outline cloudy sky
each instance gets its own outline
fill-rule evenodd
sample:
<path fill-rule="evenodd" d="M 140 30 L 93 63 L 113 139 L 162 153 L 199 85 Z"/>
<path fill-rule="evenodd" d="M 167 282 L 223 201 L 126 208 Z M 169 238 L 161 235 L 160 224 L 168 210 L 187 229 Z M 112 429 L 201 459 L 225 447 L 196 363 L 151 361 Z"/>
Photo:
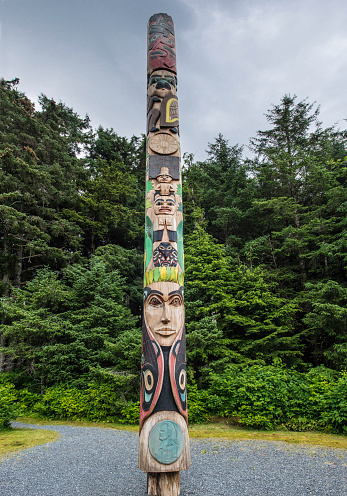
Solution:
<path fill-rule="evenodd" d="M 346 128 L 347 108 L 347 3 L 343 0 L 191 0 L 0 0 L 0 75 L 6 79 L 21 78 L 20 89 L 35 101 L 40 92 L 63 102 L 83 116 L 88 112 L 93 126 L 113 127 L 119 135 L 128 137 L 145 132 L 146 112 L 146 35 L 148 18 L 155 13 L 165 12 L 171 15 L 175 24 L 177 56 L 181 143 L 182 151 L 195 154 L 196 159 L 204 160 L 207 146 L 221 132 L 231 145 L 238 143 L 246 146 L 259 129 L 268 129 L 264 114 L 272 103 L 278 103 L 285 93 L 296 94 L 299 100 L 306 98 L 321 105 L 321 119 L 326 127 L 335 123 L 342 128 Z"/>

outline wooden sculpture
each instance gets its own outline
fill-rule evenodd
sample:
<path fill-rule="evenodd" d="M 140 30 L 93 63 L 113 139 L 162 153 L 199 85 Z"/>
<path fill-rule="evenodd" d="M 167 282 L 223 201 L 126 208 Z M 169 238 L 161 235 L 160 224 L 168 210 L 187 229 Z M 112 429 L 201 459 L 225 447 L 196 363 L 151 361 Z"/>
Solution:
<path fill-rule="evenodd" d="M 190 468 L 190 455 L 187 422 L 186 365 L 185 338 L 185 319 L 183 289 L 184 274 L 183 251 L 183 221 L 178 109 L 176 58 L 173 18 L 163 13 L 151 16 L 148 25 L 147 102 L 146 208 L 144 278 L 144 295 L 140 413 L 139 468 L 147 473 L 147 491 L 150 496 L 178 496 L 180 492 L 180 471 Z"/>

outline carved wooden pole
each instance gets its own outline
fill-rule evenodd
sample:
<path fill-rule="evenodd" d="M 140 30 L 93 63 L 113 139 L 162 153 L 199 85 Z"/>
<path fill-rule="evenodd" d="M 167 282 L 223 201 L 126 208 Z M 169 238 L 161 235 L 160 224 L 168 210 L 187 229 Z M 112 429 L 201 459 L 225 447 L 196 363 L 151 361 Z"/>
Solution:
<path fill-rule="evenodd" d="M 184 272 L 183 255 L 183 221 L 178 108 L 176 58 L 173 19 L 165 13 L 152 15 L 148 24 L 147 103 L 146 212 L 145 233 L 144 290 L 140 415 L 139 468 L 147 473 L 147 491 L 150 496 L 178 496 L 180 492 L 180 471 L 190 468 L 190 454 L 187 421 L 185 322 L 183 291 Z"/>

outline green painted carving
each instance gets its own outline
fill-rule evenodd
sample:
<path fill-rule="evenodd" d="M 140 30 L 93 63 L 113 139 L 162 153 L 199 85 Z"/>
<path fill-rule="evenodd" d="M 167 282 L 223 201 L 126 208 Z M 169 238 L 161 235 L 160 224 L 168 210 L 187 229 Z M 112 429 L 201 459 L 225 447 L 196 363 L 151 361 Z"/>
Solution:
<path fill-rule="evenodd" d="M 160 278 L 160 271 L 159 267 L 157 267 L 153 270 L 154 280 L 156 282 L 158 282 Z"/>
<path fill-rule="evenodd" d="M 146 182 L 146 194 L 153 189 L 152 181 L 150 180 Z"/>
<path fill-rule="evenodd" d="M 148 216 L 146 216 L 145 229 L 145 241 L 144 245 L 145 251 L 145 259 L 144 263 L 145 271 L 152 257 L 153 247 L 153 224 L 151 220 Z"/>
<path fill-rule="evenodd" d="M 183 238 L 183 221 L 182 221 L 178 224 L 177 229 L 177 250 L 178 262 L 183 272 L 184 270 L 184 257 Z"/>
<path fill-rule="evenodd" d="M 178 224 L 177 229 L 177 238 L 178 240 L 183 237 L 183 221 L 182 221 Z"/>
<path fill-rule="evenodd" d="M 181 427 L 176 422 L 169 420 L 165 420 L 157 423 L 152 429 L 149 435 L 149 448 L 153 457 L 160 463 L 168 465 L 173 463 L 181 456 L 184 445 L 184 436 Z"/>
<path fill-rule="evenodd" d="M 177 194 L 181 196 L 182 198 L 182 186 L 180 183 L 177 187 Z"/>
<path fill-rule="evenodd" d="M 177 247 L 178 261 L 183 272 L 184 270 L 184 254 L 183 241 L 183 237 L 179 239 L 177 243 Z"/>

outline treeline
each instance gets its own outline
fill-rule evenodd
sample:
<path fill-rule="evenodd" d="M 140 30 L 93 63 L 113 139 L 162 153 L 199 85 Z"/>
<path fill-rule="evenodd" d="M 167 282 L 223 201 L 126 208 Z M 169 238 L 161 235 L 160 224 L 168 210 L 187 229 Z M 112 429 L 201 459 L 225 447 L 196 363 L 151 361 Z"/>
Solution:
<path fill-rule="evenodd" d="M 208 148 L 208 159 L 197 163 L 189 153 L 184 156 L 183 195 L 185 214 L 185 292 L 188 370 L 190 381 L 190 416 L 195 422 L 217 415 L 228 416 L 241 423 L 256 427 L 319 428 L 341 431 L 347 420 L 346 392 L 347 342 L 347 292 L 346 277 L 347 255 L 346 215 L 347 205 L 347 133 L 333 127 L 324 129 L 318 119 L 319 108 L 288 95 L 266 113 L 270 128 L 251 139 L 252 158 L 245 159 L 240 145 L 231 146 L 220 134 Z M 88 117 L 82 118 L 65 105 L 41 95 L 38 109 L 18 88 L 18 79 L 0 83 L 0 306 L 0 386 L 4 399 L 0 406 L 4 426 L 15 412 L 33 412 L 50 417 L 137 421 L 141 348 L 142 264 L 143 258 L 145 150 L 144 137 L 121 138 L 113 129 L 92 130 Z M 288 402 L 294 390 L 297 401 Z"/>

